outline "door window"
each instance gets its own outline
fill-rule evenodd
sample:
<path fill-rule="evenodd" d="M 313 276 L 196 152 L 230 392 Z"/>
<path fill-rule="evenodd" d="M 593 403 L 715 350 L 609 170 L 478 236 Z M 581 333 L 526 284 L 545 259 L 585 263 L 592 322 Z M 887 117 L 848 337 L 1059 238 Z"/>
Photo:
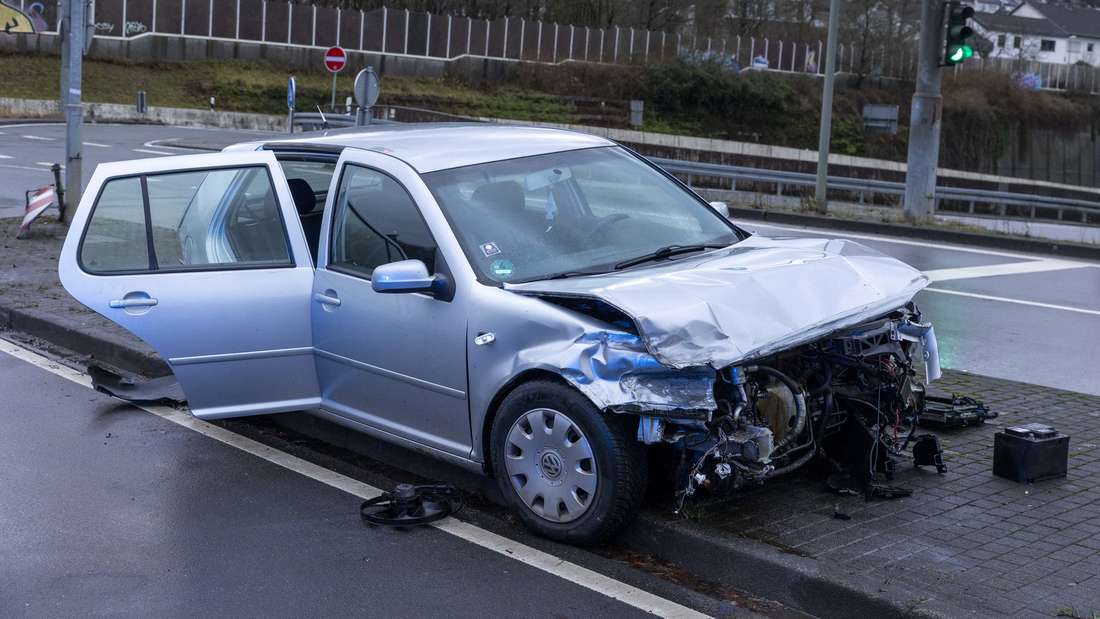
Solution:
<path fill-rule="evenodd" d="M 423 261 L 430 273 L 435 271 L 436 245 L 414 201 L 404 188 L 393 178 L 379 171 L 353 165 L 347 165 L 342 176 L 334 214 L 330 265 L 339 270 L 347 270 L 369 277 L 376 266 L 407 259 L 417 259 Z"/>
<path fill-rule="evenodd" d="M 253 166 L 156 174 L 109 180 L 95 203 L 81 250 L 81 263 L 88 272 L 100 273 L 292 266 L 284 224 L 267 167 Z"/>
<path fill-rule="evenodd" d="M 106 183 L 97 200 L 81 248 L 80 260 L 86 271 L 99 273 L 139 271 L 148 270 L 151 266 L 147 238 L 144 203 L 140 177 L 131 177 L 112 180 Z"/>

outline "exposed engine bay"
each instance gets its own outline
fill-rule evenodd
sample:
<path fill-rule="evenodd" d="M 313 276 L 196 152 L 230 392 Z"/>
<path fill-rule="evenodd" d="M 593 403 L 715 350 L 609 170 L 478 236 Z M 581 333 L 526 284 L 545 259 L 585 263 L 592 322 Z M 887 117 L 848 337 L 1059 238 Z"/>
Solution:
<path fill-rule="evenodd" d="M 685 420 L 668 417 L 641 417 L 638 438 L 649 444 L 670 443 L 680 455 L 678 504 L 699 492 L 722 493 L 763 482 L 792 471 L 818 457 L 834 470 L 829 482 L 836 490 L 882 496 L 900 496 L 908 491 L 881 484 L 882 478 L 891 479 L 897 460 L 911 458 L 915 464 L 936 466 L 940 472 L 946 471 L 937 438 L 932 434 L 917 435 L 917 421 L 924 405 L 924 386 L 914 362 L 925 360 L 925 375 L 932 380 L 940 376 L 931 325 L 920 322 L 920 313 L 911 305 L 884 316 L 837 332 L 824 339 L 746 363 L 718 370 L 714 388 L 716 410 L 705 420 Z"/>

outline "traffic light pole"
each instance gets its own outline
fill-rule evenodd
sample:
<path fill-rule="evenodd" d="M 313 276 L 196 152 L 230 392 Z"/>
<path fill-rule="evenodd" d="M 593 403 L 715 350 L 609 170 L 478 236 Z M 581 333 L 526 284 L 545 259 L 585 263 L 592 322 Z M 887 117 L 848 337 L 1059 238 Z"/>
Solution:
<path fill-rule="evenodd" d="M 934 194 L 939 151 L 942 110 L 942 97 L 941 92 L 942 70 L 940 62 L 944 47 L 944 30 L 945 4 L 940 0 L 923 0 L 919 53 L 915 95 L 912 101 L 907 162 L 906 186 L 904 200 L 904 213 L 907 220 L 917 221 L 929 218 L 934 210 Z"/>
<path fill-rule="evenodd" d="M 815 194 L 816 208 L 823 211 L 827 209 L 827 182 L 828 160 L 830 148 L 832 106 L 835 77 L 836 50 L 838 35 L 838 25 L 841 7 L 841 0 L 830 0 L 829 19 L 828 24 L 821 113 L 819 132 L 819 142 Z"/>

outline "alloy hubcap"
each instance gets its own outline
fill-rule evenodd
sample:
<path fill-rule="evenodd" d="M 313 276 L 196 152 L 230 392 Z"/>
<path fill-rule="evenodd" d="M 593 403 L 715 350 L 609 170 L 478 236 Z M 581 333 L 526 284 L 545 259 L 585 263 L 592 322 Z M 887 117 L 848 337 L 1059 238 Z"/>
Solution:
<path fill-rule="evenodd" d="M 586 512 L 595 496 L 597 485 L 596 465 L 591 446 L 581 430 L 568 416 L 551 409 L 542 408 L 529 411 L 518 418 L 513 424 L 508 434 L 504 457 L 505 467 L 512 486 L 520 498 L 535 514 L 549 521 L 561 523 L 573 521 Z"/>

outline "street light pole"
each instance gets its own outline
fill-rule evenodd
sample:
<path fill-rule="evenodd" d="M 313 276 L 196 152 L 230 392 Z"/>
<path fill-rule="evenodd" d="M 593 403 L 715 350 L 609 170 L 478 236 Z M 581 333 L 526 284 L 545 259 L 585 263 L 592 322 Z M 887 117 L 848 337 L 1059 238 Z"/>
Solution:
<path fill-rule="evenodd" d="M 944 18 L 945 4 L 940 0 L 923 0 L 918 65 L 915 94 L 912 101 L 907 162 L 906 185 L 904 199 L 904 216 L 911 221 L 927 219 L 933 212 L 942 115 L 942 99 L 941 92 L 942 70 L 939 59 L 944 47 Z"/>
<path fill-rule="evenodd" d="M 82 147 L 81 136 L 82 114 L 81 98 L 82 70 L 82 58 L 84 51 L 85 23 L 85 0 L 66 0 L 65 5 L 66 16 L 67 60 L 67 71 L 64 80 L 66 90 L 62 94 L 62 99 L 65 103 L 66 133 L 65 201 L 67 206 L 64 213 L 65 222 L 70 223 L 75 212 L 82 190 Z"/>
<path fill-rule="evenodd" d="M 823 210 L 827 209 L 827 185 L 828 159 L 830 147 L 832 107 L 835 76 L 836 53 L 838 33 L 838 25 L 841 7 L 841 0 L 830 0 L 824 79 L 819 137 L 817 172 L 815 192 L 815 200 L 818 209 Z"/>

